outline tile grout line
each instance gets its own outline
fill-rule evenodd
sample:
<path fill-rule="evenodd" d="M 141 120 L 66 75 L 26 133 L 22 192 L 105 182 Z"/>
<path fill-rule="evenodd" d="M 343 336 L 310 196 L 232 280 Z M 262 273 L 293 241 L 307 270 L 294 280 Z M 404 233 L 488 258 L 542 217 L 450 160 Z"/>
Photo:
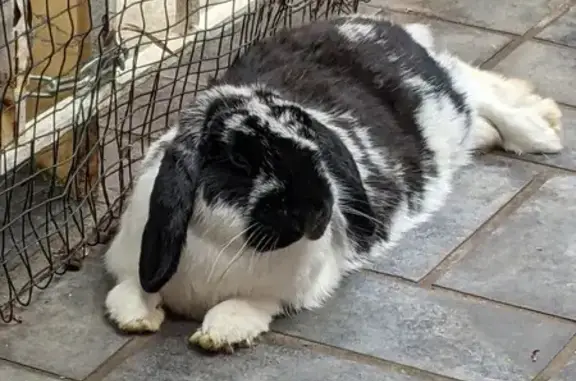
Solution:
<path fill-rule="evenodd" d="M 471 293 L 462 291 L 439 285 L 435 285 L 431 288 L 444 292 L 461 296 L 468 299 L 472 299 L 479 302 L 485 302 L 495 304 L 502 307 L 515 310 L 519 310 L 542 317 L 574 325 L 576 324 L 576 319 L 558 315 L 523 306 L 522 305 L 514 304 Z"/>
<path fill-rule="evenodd" d="M 461 21 L 448 19 L 429 11 L 422 9 L 415 9 L 407 8 L 403 10 L 399 9 L 390 8 L 383 6 L 385 7 L 379 7 L 380 11 L 375 14 L 384 17 L 390 14 L 394 14 L 413 15 L 419 17 L 425 17 L 437 21 L 445 22 L 446 23 L 463 27 L 466 27 L 503 36 L 512 37 L 520 37 L 521 35 L 517 33 L 495 29 L 479 25 L 469 24 Z"/>
<path fill-rule="evenodd" d="M 576 105 L 571 104 L 562 102 L 561 101 L 557 101 L 557 103 L 561 106 L 568 108 L 572 110 L 576 110 Z"/>
<path fill-rule="evenodd" d="M 563 48 L 572 50 L 576 50 L 576 46 L 569 45 L 565 43 L 560 42 L 551 40 L 544 38 L 535 36 L 533 39 L 536 42 L 552 46 L 559 48 Z"/>
<path fill-rule="evenodd" d="M 423 287 L 416 282 L 409 279 L 404 278 L 397 275 L 388 273 L 373 269 L 365 269 L 361 272 L 371 275 L 379 277 L 391 278 L 396 282 L 405 284 L 409 286 L 421 288 L 427 290 L 438 291 L 449 294 L 456 295 L 464 299 L 474 300 L 474 302 L 478 302 L 494 304 L 501 307 L 518 311 L 519 310 L 542 317 L 570 324 L 576 324 L 576 319 L 565 317 L 519 305 L 506 302 L 479 295 L 440 285 L 432 285 L 429 287 Z"/>
<path fill-rule="evenodd" d="M 281 346 L 289 346 L 295 348 L 304 348 L 320 354 L 326 355 L 360 364 L 373 366 L 385 371 L 391 371 L 400 374 L 406 374 L 416 376 L 427 376 L 434 381 L 462 381 L 462 380 L 450 377 L 418 368 L 414 366 L 403 364 L 388 360 L 375 356 L 323 343 L 299 336 L 281 332 L 271 331 L 261 338 L 266 344 Z"/>
<path fill-rule="evenodd" d="M 521 155 L 516 155 L 505 152 L 494 152 L 490 154 L 498 157 L 529 164 L 541 169 L 545 171 L 550 171 L 551 174 L 561 176 L 572 176 L 576 174 L 576 168 L 572 169 L 563 167 L 552 163 L 547 163 L 541 162 L 536 159 L 529 157 Z"/>
<path fill-rule="evenodd" d="M 532 179 L 517 192 L 501 207 L 485 221 L 472 233 L 466 238 L 453 250 L 448 254 L 431 270 L 417 282 L 422 287 L 429 288 L 435 283 L 448 271 L 474 249 L 480 241 L 485 239 L 527 200 L 533 196 L 544 184 L 544 183 L 555 175 L 552 173 L 540 173 L 535 175 Z"/>
<path fill-rule="evenodd" d="M 485 70 L 491 70 L 495 68 L 498 63 L 499 63 L 509 56 L 524 43 L 534 38 L 547 27 L 569 11 L 574 4 L 574 1 L 568 1 L 554 8 L 541 20 L 529 29 L 522 35 L 513 39 L 506 44 L 494 54 L 480 65 L 481 68 Z"/>
<path fill-rule="evenodd" d="M 153 339 L 154 334 L 138 336 L 136 336 L 130 339 L 119 349 L 105 360 L 82 381 L 99 381 L 104 379 L 105 377 L 126 360 L 137 353 L 142 349 Z"/>
<path fill-rule="evenodd" d="M 572 357 L 576 355 L 576 335 L 574 335 L 569 341 L 551 360 L 534 378 L 532 381 L 546 381 L 560 373 Z"/>
<path fill-rule="evenodd" d="M 28 371 L 28 372 L 53 378 L 58 380 L 69 381 L 76 381 L 76 379 L 63 376 L 59 374 L 55 373 L 39 368 L 29 365 L 10 360 L 4 358 L 0 358 L 0 364 L 5 363 L 17 369 Z"/>
<path fill-rule="evenodd" d="M 560 176 L 573 175 L 576 169 L 573 169 L 557 166 L 553 164 L 537 161 L 536 159 L 532 160 L 527 157 L 527 155 L 519 155 L 501 150 L 494 150 L 481 155 L 483 155 L 502 160 L 509 164 L 515 163 L 519 163 L 529 168 L 534 172 L 539 173 L 548 173 L 551 177 Z"/>

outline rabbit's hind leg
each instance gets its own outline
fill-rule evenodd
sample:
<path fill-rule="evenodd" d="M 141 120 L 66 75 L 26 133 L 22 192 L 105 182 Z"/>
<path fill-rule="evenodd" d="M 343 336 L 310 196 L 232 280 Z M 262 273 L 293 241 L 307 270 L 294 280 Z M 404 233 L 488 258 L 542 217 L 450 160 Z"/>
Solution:
<path fill-rule="evenodd" d="M 556 153 L 562 150 L 561 129 L 561 112 L 555 101 L 549 98 L 545 98 L 535 93 L 532 85 L 523 80 L 512 78 L 507 78 L 496 73 L 478 69 L 458 60 L 457 67 L 460 75 L 464 75 L 470 102 L 476 113 L 476 119 L 473 124 L 472 149 L 485 149 L 491 146 L 498 146 L 506 150 L 517 154 L 538 153 Z"/>

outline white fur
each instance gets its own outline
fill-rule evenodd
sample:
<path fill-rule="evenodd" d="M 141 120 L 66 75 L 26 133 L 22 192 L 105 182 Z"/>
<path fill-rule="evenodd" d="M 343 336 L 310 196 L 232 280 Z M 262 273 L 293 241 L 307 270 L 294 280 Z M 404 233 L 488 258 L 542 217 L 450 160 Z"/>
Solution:
<path fill-rule="evenodd" d="M 159 167 L 162 145 L 175 137 L 172 129 L 150 147 L 144 163 L 144 171 L 138 180 L 128 207 L 121 220 L 121 228 L 106 255 L 107 269 L 117 277 L 118 283 L 110 292 L 106 300 L 107 311 L 120 328 L 132 332 L 159 329 L 164 316 L 158 306 L 161 302 L 177 312 L 203 321 L 202 327 L 189 340 L 209 350 L 223 349 L 239 343 L 249 343 L 261 333 L 267 331 L 272 317 L 281 312 L 283 301 L 304 308 L 318 308 L 333 292 L 344 275 L 363 266 L 362 260 L 355 261 L 352 248 L 346 246 L 344 238 L 338 236 L 345 228 L 340 210 L 334 209 L 335 217 L 324 236 L 316 241 L 302 240 L 286 248 L 264 255 L 252 254 L 241 239 L 230 239 L 240 236 L 244 227 L 236 212 L 225 205 L 211 209 L 198 201 L 194 213 L 202 217 L 198 223 L 189 227 L 187 241 L 177 272 L 158 294 L 145 294 L 138 283 L 138 262 L 142 233 L 148 217 L 148 205 L 151 192 Z M 423 104 L 417 114 L 417 121 L 437 159 L 439 178 L 426 184 L 422 213 L 415 215 L 409 213 L 406 199 L 393 217 L 389 242 L 379 244 L 370 255 L 376 257 L 393 247 L 405 232 L 427 219 L 445 201 L 455 171 L 467 162 L 471 151 L 500 145 L 515 152 L 556 152 L 561 149 L 559 111 L 553 100 L 539 98 L 523 81 L 508 79 L 473 68 L 447 53 L 433 51 L 433 38 L 426 26 L 411 24 L 407 29 L 451 75 L 455 87 L 466 95 L 474 110 L 472 131 L 467 136 L 464 118 L 447 97 L 425 94 Z M 330 122 L 334 116 L 310 110 L 314 115 L 341 137 L 357 161 L 362 153 L 345 134 Z M 369 150 L 373 160 L 383 171 L 401 173 L 404 169 L 389 162 L 385 151 Z M 249 95 L 252 89 L 224 86 L 207 92 L 204 99 L 230 93 Z M 352 20 L 340 30 L 350 38 L 358 38 L 371 32 L 354 25 Z M 426 94 L 426 84 L 414 72 L 406 84 Z M 359 129 L 360 141 L 367 147 L 373 146 L 369 136 Z M 274 183 L 264 185 L 274 187 Z"/>
<path fill-rule="evenodd" d="M 348 20 L 338 28 L 339 32 L 350 41 L 357 42 L 363 40 L 373 39 L 377 37 L 374 32 L 374 26 L 356 23 L 352 20 Z"/>
<path fill-rule="evenodd" d="M 229 351 L 233 350 L 232 344 L 238 344 L 251 345 L 254 340 L 263 332 L 267 331 L 273 316 L 281 311 L 275 299 L 269 300 L 264 299 L 258 300 L 228 299 L 209 310 L 205 317 L 201 328 L 189 338 L 191 343 L 197 344 L 206 349 L 225 349 Z"/>
<path fill-rule="evenodd" d="M 429 51 L 434 50 L 434 39 L 433 34 L 431 30 L 428 25 L 415 23 L 414 23 L 404 25 L 404 29 L 410 34 L 412 38 Z"/>
<path fill-rule="evenodd" d="M 160 306 L 161 302 L 161 298 L 159 294 L 149 295 L 145 294 L 141 288 L 137 278 L 129 278 L 116 285 L 108 294 L 106 300 L 107 311 L 111 319 L 118 324 L 119 328 L 125 331 L 136 332 L 154 332 L 158 330 L 163 321 L 165 316 L 164 312 Z"/>

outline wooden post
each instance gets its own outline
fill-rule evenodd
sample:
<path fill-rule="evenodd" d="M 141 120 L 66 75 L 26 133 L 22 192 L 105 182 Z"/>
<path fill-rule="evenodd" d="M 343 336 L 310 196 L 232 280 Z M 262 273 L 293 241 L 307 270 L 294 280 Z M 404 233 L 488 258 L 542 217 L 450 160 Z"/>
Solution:
<path fill-rule="evenodd" d="M 74 76 L 83 63 L 89 59 L 92 53 L 90 33 L 92 27 L 88 0 L 50 0 L 47 8 L 47 1 L 32 1 L 32 25 L 36 32 L 32 41 L 32 74 L 53 77 L 63 77 Z M 85 126 L 76 126 L 57 137 L 56 143 L 36 153 L 35 161 L 39 168 L 55 168 L 49 174 L 56 177 L 61 185 L 65 184 L 74 171 L 74 180 L 71 188 L 72 196 L 76 198 L 84 198 L 98 181 L 99 153 L 95 146 L 98 142 L 97 121 L 91 121 Z M 64 90 L 50 98 L 30 97 L 27 107 L 28 120 L 52 107 L 60 101 L 74 95 L 73 90 Z M 42 82 L 30 81 L 29 89 L 33 92 L 42 91 Z M 63 126 L 53 126 L 57 129 Z"/>
<path fill-rule="evenodd" d="M 14 0 L 2 0 L 0 11 L 0 93 L 2 97 L 2 102 L 0 112 L 1 116 L 0 127 L 0 148 L 6 147 L 13 142 L 18 130 L 18 114 L 17 110 L 19 104 L 17 94 L 18 81 L 16 79 L 19 72 L 17 65 L 18 61 L 16 58 L 18 54 L 17 49 L 21 53 L 23 49 L 18 49 L 16 42 L 18 36 L 17 31 L 21 31 L 25 18 L 21 16 L 18 25 L 14 26 L 14 11 L 17 6 Z M 25 115 L 19 120 L 25 122 Z M 25 57 L 21 56 L 20 61 L 25 61 Z"/>

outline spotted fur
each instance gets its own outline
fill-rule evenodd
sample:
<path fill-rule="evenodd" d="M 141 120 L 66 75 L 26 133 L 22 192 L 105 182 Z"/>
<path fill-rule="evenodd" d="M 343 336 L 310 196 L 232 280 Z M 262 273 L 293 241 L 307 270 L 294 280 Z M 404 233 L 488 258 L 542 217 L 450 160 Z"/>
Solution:
<path fill-rule="evenodd" d="M 210 350 L 251 340 L 267 328 L 273 315 L 319 307 L 338 285 L 342 277 L 389 251 L 406 231 L 426 220 L 444 202 L 456 170 L 468 162 L 471 150 L 512 143 L 522 151 L 559 150 L 555 135 L 548 134 L 549 127 L 534 116 L 529 134 L 518 112 L 478 77 L 479 72 L 446 52 L 436 51 L 430 29 L 420 24 L 401 26 L 380 19 L 356 16 L 315 23 L 283 32 L 254 45 L 182 113 L 181 122 L 150 148 L 119 232 L 107 254 L 108 269 L 118 278 L 118 285 L 109 293 L 106 304 L 110 316 L 124 331 L 157 330 L 163 318 L 160 303 L 184 315 L 205 319 L 202 327 L 190 340 Z"/>

